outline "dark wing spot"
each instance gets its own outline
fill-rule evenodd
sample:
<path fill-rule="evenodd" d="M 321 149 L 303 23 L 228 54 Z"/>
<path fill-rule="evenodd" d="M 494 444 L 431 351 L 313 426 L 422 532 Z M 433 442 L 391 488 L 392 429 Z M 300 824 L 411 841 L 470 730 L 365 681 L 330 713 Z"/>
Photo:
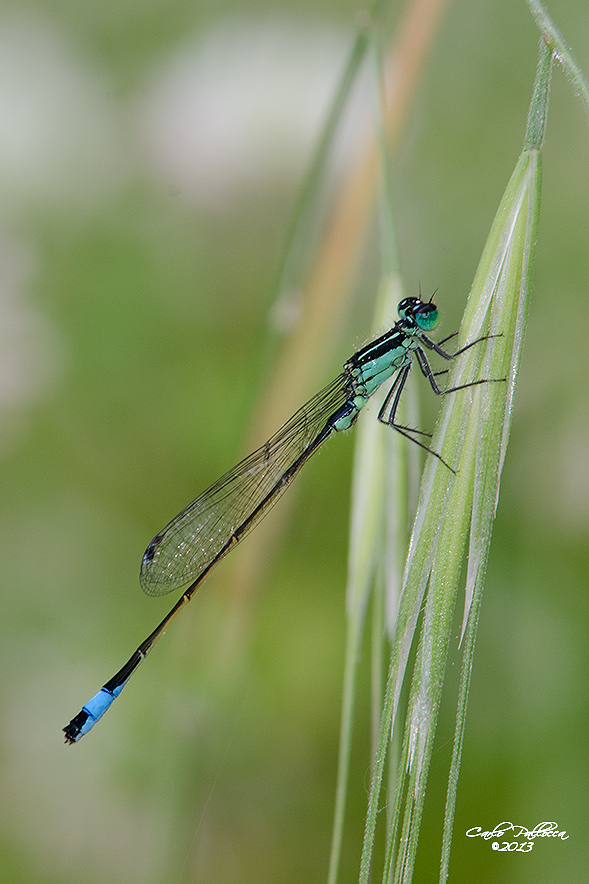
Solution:
<path fill-rule="evenodd" d="M 154 557 L 157 547 L 163 538 L 163 534 L 159 533 L 152 539 L 147 547 L 145 552 L 143 556 L 143 565 L 147 565 L 150 564 Z"/>

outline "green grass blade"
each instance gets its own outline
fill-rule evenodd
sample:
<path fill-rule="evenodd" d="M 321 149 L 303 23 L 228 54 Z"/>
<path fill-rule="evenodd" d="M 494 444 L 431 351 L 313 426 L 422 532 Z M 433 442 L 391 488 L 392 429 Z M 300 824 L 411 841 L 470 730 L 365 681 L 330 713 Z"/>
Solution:
<path fill-rule="evenodd" d="M 473 661 L 475 641 L 493 521 L 498 500 L 500 480 L 509 433 L 512 401 L 519 366 L 525 326 L 538 219 L 541 181 L 541 156 L 539 150 L 544 140 L 551 72 L 552 53 L 544 42 L 540 48 L 538 68 L 528 120 L 525 144 L 534 146 L 533 150 L 524 152 L 524 162 L 528 160 L 529 197 L 527 201 L 525 227 L 519 235 L 523 249 L 513 248 L 511 266 L 506 262 L 503 277 L 497 281 L 498 300 L 504 303 L 506 310 L 506 322 L 514 334 L 508 339 L 501 367 L 505 367 L 509 383 L 504 405 L 501 445 L 491 447 L 491 457 L 483 464 L 477 464 L 477 479 L 473 509 L 461 642 L 465 636 L 459 691 L 453 752 L 450 770 L 445 814 L 440 877 L 441 884 L 448 879 L 451 841 L 471 670 Z"/>
<path fill-rule="evenodd" d="M 467 540 L 476 545 L 484 514 L 490 526 L 495 510 L 499 475 L 503 459 L 525 314 L 524 300 L 528 289 L 538 210 L 540 167 L 538 151 L 523 150 L 493 223 L 469 299 L 459 337 L 458 347 L 485 335 L 495 335 L 468 350 L 455 363 L 449 384 L 454 387 L 478 378 L 507 378 L 506 382 L 483 384 L 446 397 L 433 446 L 456 471 L 454 475 L 438 459 L 430 457 L 426 465 L 406 569 L 382 717 L 381 730 L 370 795 L 360 881 L 368 881 L 386 753 L 417 621 L 429 585 L 417 662 L 410 695 L 403 750 L 404 769 L 397 791 L 406 791 L 405 807 L 391 822 L 391 843 L 399 831 L 398 845 L 391 845 L 384 880 L 411 881 L 426 783 L 460 571 Z M 479 557 L 478 575 L 482 575 L 487 557 Z"/>

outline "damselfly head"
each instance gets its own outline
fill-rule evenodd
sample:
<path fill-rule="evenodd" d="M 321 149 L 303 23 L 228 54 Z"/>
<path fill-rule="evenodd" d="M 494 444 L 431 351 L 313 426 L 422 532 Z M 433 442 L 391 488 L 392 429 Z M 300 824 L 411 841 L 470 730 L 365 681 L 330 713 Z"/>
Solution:
<path fill-rule="evenodd" d="M 420 298 L 410 297 L 402 300 L 398 305 L 398 314 L 401 319 L 413 319 L 416 325 L 421 329 L 425 331 L 430 331 L 436 327 L 439 321 L 439 312 L 437 307 L 433 302 L 424 303 Z"/>

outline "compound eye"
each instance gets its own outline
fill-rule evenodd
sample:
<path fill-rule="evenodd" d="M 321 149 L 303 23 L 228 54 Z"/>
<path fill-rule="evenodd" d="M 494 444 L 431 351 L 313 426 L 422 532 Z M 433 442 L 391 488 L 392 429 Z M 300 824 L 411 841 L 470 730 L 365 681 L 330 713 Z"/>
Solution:
<path fill-rule="evenodd" d="M 412 317 L 416 304 L 420 303 L 418 299 L 413 297 L 409 297 L 404 299 L 399 302 L 397 309 L 400 319 L 404 319 L 410 316 Z"/>
<path fill-rule="evenodd" d="M 431 303 L 420 304 L 419 308 L 414 314 L 415 321 L 419 328 L 425 331 L 431 331 L 436 327 L 439 321 L 439 311 L 435 304 Z"/>

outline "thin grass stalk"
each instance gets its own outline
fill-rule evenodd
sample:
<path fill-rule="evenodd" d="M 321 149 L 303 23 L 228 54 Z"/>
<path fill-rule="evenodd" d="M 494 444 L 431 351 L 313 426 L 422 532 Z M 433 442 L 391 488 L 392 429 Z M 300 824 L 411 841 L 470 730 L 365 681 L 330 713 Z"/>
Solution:
<path fill-rule="evenodd" d="M 360 19 L 360 26 L 330 106 L 308 171 L 294 210 L 286 240 L 279 291 L 281 297 L 289 297 L 300 288 L 300 280 L 308 271 L 318 233 L 322 186 L 327 177 L 327 167 L 339 127 L 350 97 L 368 53 L 382 29 L 381 23 L 393 5 L 391 0 L 375 0 Z M 422 17 L 429 17 L 426 9 Z M 408 4 L 415 7 L 416 0 Z M 434 6 L 438 5 L 439 0 L 435 0 Z M 436 11 L 430 14 L 436 18 Z M 429 31 L 427 26 L 423 30 Z"/>
<path fill-rule="evenodd" d="M 555 59 L 560 62 L 566 74 L 570 79 L 576 91 L 584 106 L 585 110 L 589 115 L 589 84 L 578 65 L 570 48 L 565 41 L 562 35 L 548 14 L 543 4 L 538 0 L 528 0 L 528 4 L 544 40 L 553 53 Z"/>

